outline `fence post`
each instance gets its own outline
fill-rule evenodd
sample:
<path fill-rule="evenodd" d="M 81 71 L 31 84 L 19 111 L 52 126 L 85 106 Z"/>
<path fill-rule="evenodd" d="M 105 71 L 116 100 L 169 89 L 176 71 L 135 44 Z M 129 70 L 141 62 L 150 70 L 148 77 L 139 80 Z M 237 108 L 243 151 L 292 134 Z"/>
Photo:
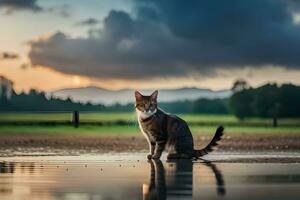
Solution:
<path fill-rule="evenodd" d="M 79 111 L 73 111 L 73 117 L 72 119 L 73 125 L 76 129 L 77 128 L 79 127 Z"/>

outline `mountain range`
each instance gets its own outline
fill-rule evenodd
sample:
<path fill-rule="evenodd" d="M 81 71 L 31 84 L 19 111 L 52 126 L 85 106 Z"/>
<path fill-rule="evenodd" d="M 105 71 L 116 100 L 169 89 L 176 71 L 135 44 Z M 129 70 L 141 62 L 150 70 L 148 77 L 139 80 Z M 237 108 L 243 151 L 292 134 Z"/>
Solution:
<path fill-rule="evenodd" d="M 98 87 L 90 86 L 91 87 L 75 88 L 69 88 L 53 91 L 47 94 L 49 95 L 63 99 L 70 98 L 74 101 L 77 102 L 87 103 L 88 102 L 95 104 L 100 103 L 106 105 L 117 104 L 115 103 L 123 104 L 130 103 L 134 102 L 134 90 L 132 89 L 110 90 Z M 226 90 L 214 91 L 209 89 L 193 88 L 167 89 L 163 89 L 159 90 L 158 100 L 161 102 L 170 102 L 182 100 L 194 100 L 200 98 L 225 98 L 231 95 L 231 90 Z M 154 90 L 141 90 L 140 92 L 145 95 L 150 95 Z"/>

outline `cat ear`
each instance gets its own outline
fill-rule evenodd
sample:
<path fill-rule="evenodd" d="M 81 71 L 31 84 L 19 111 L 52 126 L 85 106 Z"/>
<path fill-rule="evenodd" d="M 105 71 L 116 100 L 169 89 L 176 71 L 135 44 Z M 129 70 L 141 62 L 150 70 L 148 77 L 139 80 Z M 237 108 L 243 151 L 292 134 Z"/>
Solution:
<path fill-rule="evenodd" d="M 158 95 L 158 90 L 155 90 L 151 95 L 152 100 L 153 99 L 157 99 Z"/>
<path fill-rule="evenodd" d="M 135 96 L 136 100 L 141 100 L 143 96 L 142 95 L 140 92 L 136 91 L 135 92 Z"/>

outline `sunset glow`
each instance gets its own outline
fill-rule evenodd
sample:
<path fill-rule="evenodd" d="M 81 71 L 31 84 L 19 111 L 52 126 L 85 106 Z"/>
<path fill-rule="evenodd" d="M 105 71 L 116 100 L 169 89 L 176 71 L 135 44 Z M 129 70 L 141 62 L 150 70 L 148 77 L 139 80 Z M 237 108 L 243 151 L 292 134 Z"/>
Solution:
<path fill-rule="evenodd" d="M 284 60 L 277 63 L 276 59 L 261 62 L 269 62 L 269 64 L 256 64 L 255 62 L 243 63 L 232 66 L 235 62 L 216 65 L 213 58 L 212 64 L 201 63 L 202 59 L 186 56 L 176 62 L 178 52 L 174 53 L 174 66 L 169 66 L 173 61 L 167 57 L 159 58 L 160 54 L 156 55 L 149 55 L 150 59 L 137 56 L 123 60 L 123 55 L 115 55 L 138 47 L 139 41 L 144 38 L 130 39 L 123 39 L 116 47 L 119 52 L 115 52 L 107 47 L 100 47 L 105 43 L 109 43 L 112 37 L 105 33 L 113 21 L 120 17 L 127 17 L 135 23 L 135 16 L 136 2 L 131 0 L 123 1 L 97 1 L 91 0 L 90 4 L 68 4 L 68 8 L 56 9 L 68 2 L 39 0 L 37 4 L 43 11 L 33 12 L 29 6 L 21 10 L 10 8 L 8 15 L 7 7 L 0 8 L 1 35 L 0 40 L 0 53 L 9 52 L 18 54 L 18 59 L 0 59 L 0 74 L 12 80 L 17 91 L 27 91 L 31 88 L 48 91 L 71 87 L 79 87 L 96 86 L 114 90 L 125 88 L 167 88 L 198 87 L 209 88 L 214 90 L 229 89 L 234 81 L 239 78 L 245 79 L 253 86 L 271 82 L 300 84 L 300 72 L 297 63 L 290 64 Z M 300 13 L 296 10 L 291 13 L 295 27 L 299 22 Z M 199 59 L 197 64 L 193 63 L 195 59 Z M 147 52 L 150 46 L 143 49 Z M 92 48 L 87 46 L 93 44 Z M 238 53 L 235 57 L 239 59 Z M 149 67 L 154 68 L 148 71 Z"/>

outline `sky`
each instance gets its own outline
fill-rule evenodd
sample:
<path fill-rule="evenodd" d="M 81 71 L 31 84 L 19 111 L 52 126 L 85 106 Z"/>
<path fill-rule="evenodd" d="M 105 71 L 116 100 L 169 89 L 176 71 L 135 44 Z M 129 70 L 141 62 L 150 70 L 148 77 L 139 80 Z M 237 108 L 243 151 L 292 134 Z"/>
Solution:
<path fill-rule="evenodd" d="M 27 91 L 31 88 L 47 91 L 51 91 L 64 88 L 95 86 L 111 89 L 134 88 L 134 89 L 196 87 L 209 88 L 214 90 L 229 89 L 235 80 L 243 77 L 251 86 L 257 86 L 269 82 L 300 84 L 300 3 L 296 0 L 185 0 L 84 0 L 0 0 L 0 74 L 12 80 L 17 91 Z"/>

